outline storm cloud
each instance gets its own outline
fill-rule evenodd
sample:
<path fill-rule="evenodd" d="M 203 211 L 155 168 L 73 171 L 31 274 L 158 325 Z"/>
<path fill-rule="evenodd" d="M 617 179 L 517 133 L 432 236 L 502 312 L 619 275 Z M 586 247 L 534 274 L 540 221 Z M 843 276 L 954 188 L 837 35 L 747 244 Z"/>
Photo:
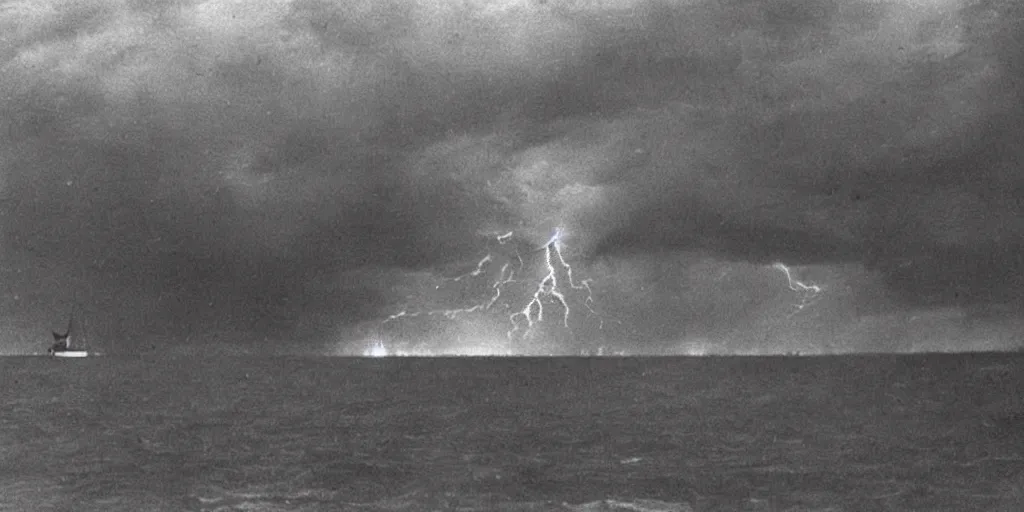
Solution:
<path fill-rule="evenodd" d="M 8 351 L 28 351 L 78 303 L 95 336 L 109 340 L 107 351 L 135 352 L 163 343 L 356 350 L 369 337 L 444 344 L 455 338 L 500 340 L 546 270 L 537 251 L 560 228 L 564 255 L 593 290 L 593 314 L 577 288 L 567 297 L 584 318 L 542 333 L 576 350 L 615 345 L 629 350 L 682 351 L 888 350 L 1004 347 L 1021 331 L 1024 261 L 1024 178 L 1021 145 L 1024 91 L 1024 9 L 1014 2 L 952 0 L 707 2 L 603 1 L 335 2 L 270 0 L 257 2 L 5 2 L 0 9 L 0 222 Z M 452 317 L 424 315 L 380 323 L 395 313 L 466 308 L 489 299 L 503 262 L 521 271 L 495 308 Z M 774 264 L 781 261 L 824 291 L 806 306 Z M 477 280 L 451 280 L 472 270 L 489 250 L 493 257 Z M 943 330 L 927 334 L 916 326 L 924 317 Z"/>

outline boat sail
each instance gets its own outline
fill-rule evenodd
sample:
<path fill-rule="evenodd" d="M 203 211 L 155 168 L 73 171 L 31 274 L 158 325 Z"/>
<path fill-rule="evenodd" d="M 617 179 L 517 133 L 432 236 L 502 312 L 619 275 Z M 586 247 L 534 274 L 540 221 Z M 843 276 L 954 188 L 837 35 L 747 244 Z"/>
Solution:
<path fill-rule="evenodd" d="M 74 310 L 72 310 L 65 333 L 52 332 L 55 341 L 48 351 L 49 355 L 55 357 L 66 357 L 78 358 L 90 356 L 86 349 L 71 345 L 74 338 Z"/>

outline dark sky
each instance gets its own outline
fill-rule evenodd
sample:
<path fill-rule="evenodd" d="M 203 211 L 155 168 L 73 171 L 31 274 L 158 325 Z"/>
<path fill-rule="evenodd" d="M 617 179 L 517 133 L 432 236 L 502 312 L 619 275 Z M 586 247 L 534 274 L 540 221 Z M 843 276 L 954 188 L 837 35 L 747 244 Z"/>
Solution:
<path fill-rule="evenodd" d="M 108 352 L 140 352 L 173 345 L 174 350 L 360 352 L 377 343 L 392 351 L 481 353 L 505 351 L 616 351 L 663 353 L 986 349 L 1024 344 L 1024 3 L 1012 0 L 507 1 L 430 2 L 396 1 L 24 1 L 0 6 L 0 272 L 0 352 L 43 351 L 50 329 L 61 328 L 75 303 L 91 340 Z M 521 314 L 539 287 L 544 316 L 527 336 Z M 543 283 L 550 254 L 558 288 Z M 572 313 L 566 318 L 552 291 L 560 291 Z M 574 272 L 572 282 L 553 251 L 556 247 Z M 558 247 L 544 245 L 560 229 Z"/>

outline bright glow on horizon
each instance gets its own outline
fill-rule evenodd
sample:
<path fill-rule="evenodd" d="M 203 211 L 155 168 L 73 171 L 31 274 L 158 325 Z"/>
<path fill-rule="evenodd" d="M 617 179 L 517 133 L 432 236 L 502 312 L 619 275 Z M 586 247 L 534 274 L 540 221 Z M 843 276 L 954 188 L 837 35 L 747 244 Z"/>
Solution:
<path fill-rule="evenodd" d="M 363 351 L 363 355 L 367 357 L 386 357 L 390 355 L 388 351 L 382 341 L 376 341 L 368 347 Z"/>
<path fill-rule="evenodd" d="M 429 348 L 422 345 L 411 347 L 400 344 L 391 345 L 379 340 L 375 340 L 365 346 L 360 355 L 364 357 L 498 357 L 515 355 L 506 348 L 500 348 L 505 343 L 497 344 L 493 343 L 489 345 L 484 343 L 464 344 L 458 346 L 440 347 Z"/>

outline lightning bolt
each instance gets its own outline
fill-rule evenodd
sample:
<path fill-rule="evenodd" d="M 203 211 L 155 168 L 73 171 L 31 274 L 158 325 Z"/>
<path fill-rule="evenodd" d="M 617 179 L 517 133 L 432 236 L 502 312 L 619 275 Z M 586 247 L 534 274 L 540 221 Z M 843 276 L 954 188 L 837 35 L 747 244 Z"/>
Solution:
<path fill-rule="evenodd" d="M 577 285 L 573 277 L 573 270 L 562 254 L 561 241 L 561 228 L 557 228 L 553 235 L 540 250 L 544 251 L 545 256 L 544 261 L 548 272 L 540 281 L 534 293 L 523 309 L 509 316 L 512 327 L 507 334 L 510 340 L 521 328 L 525 319 L 525 328 L 522 335 L 524 338 L 529 336 L 535 324 L 543 321 L 544 313 L 544 298 L 552 298 L 561 305 L 563 312 L 563 325 L 568 329 L 571 309 L 565 295 L 559 286 L 557 265 L 564 270 L 569 282 L 569 288 L 576 290 L 584 290 L 587 294 L 584 304 L 592 314 L 597 315 L 592 307 L 593 303 L 593 295 L 589 280 L 584 280 Z M 600 327 L 603 328 L 603 320 Z"/>
<path fill-rule="evenodd" d="M 555 302 L 562 308 L 562 325 L 568 328 L 572 310 L 569 296 L 570 290 L 584 294 L 583 304 L 592 315 L 600 319 L 599 327 L 603 329 L 603 318 L 595 311 L 591 280 L 587 279 L 577 282 L 573 268 L 563 255 L 562 231 L 559 227 L 545 244 L 533 252 L 543 251 L 543 261 L 546 272 L 537 284 L 524 307 L 508 316 L 511 327 L 507 333 L 510 353 L 517 334 L 522 340 L 530 335 L 535 325 L 544 321 L 545 312 L 545 302 Z M 449 309 L 439 309 L 416 311 L 402 310 L 383 319 L 382 324 L 406 318 L 442 316 L 452 321 L 462 314 L 479 313 L 491 310 L 503 298 L 503 290 L 509 285 L 517 282 L 516 277 L 523 274 L 525 263 L 517 247 L 513 259 L 507 252 L 501 257 L 508 260 L 498 270 L 490 287 L 492 291 L 487 298 L 465 307 Z M 477 262 L 473 270 L 446 280 L 452 282 L 467 280 L 489 273 L 489 267 L 496 264 L 495 253 L 489 252 Z M 493 235 L 498 244 L 505 245 L 512 241 L 513 232 Z M 564 277 L 567 283 L 561 282 L 560 276 Z M 434 287 L 439 290 L 441 284 Z"/>
<path fill-rule="evenodd" d="M 383 320 L 382 324 L 404 318 L 412 318 L 424 316 L 442 316 L 450 320 L 456 319 L 459 315 L 489 310 L 501 297 L 502 288 L 507 284 L 515 282 L 516 269 L 509 263 L 504 263 L 500 269 L 496 280 L 491 287 L 493 291 L 489 300 L 461 308 L 428 310 L 424 311 L 413 311 L 403 310 L 389 316 Z M 445 280 L 456 282 L 469 278 L 477 277 L 485 273 L 487 268 L 494 260 L 494 256 L 490 252 L 480 259 L 473 271 Z M 510 241 L 514 233 L 510 232 L 494 236 L 498 243 L 503 245 Z M 517 249 L 516 256 L 519 262 L 519 271 L 523 269 L 523 260 Z M 442 285 L 437 285 L 434 289 L 439 289 Z"/>
<path fill-rule="evenodd" d="M 786 276 L 788 283 L 789 289 L 799 294 L 800 299 L 800 303 L 795 305 L 795 310 L 787 317 L 791 317 L 815 302 L 823 291 L 823 288 L 812 283 L 808 284 L 800 281 L 793 278 L 790 267 L 780 262 L 776 262 L 772 267 L 783 272 Z"/>
<path fill-rule="evenodd" d="M 492 254 L 488 254 L 479 261 L 475 269 L 469 273 L 453 278 L 453 281 L 457 282 L 467 277 L 474 277 L 479 275 L 483 273 L 485 268 L 488 263 L 492 261 Z"/>

